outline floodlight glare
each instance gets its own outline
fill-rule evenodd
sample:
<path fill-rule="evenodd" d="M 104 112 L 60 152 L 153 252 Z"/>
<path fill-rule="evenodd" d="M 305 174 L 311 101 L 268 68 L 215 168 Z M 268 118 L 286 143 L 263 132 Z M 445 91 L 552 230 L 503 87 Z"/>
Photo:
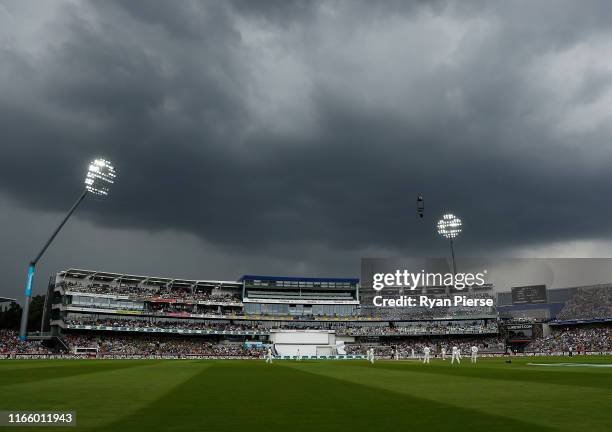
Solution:
<path fill-rule="evenodd" d="M 453 274 L 457 273 L 456 267 L 455 256 L 453 244 L 453 240 L 461 233 L 462 229 L 462 221 L 458 217 L 451 213 L 445 213 L 442 217 L 438 222 L 437 227 L 438 234 L 445 238 L 449 240 L 450 247 L 452 260 L 452 264 Z"/>
<path fill-rule="evenodd" d="M 109 161 L 102 159 L 96 159 L 90 163 L 85 180 L 85 187 L 88 192 L 100 196 L 107 196 L 109 192 L 110 187 L 114 182 L 116 176 L 115 169 Z"/>
<path fill-rule="evenodd" d="M 448 239 L 452 239 L 457 237 L 461 233 L 462 229 L 462 223 L 460 219 L 451 213 L 446 213 L 442 217 L 438 222 L 437 227 L 438 234 Z"/>

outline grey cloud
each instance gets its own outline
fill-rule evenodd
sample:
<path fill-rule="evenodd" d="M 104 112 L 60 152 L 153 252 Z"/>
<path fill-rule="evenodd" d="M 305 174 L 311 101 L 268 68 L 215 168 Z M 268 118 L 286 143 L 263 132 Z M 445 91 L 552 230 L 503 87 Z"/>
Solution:
<path fill-rule="evenodd" d="M 391 2 L 373 7 L 370 2 L 223 2 L 140 3 L 117 1 L 59 5 L 54 12 L 34 10 L 48 36 L 32 49 L 26 25 L 16 37 L 0 32 L 0 192 L 31 212 L 62 212 L 78 194 L 87 160 L 101 154 L 116 162 L 120 178 L 109 202 L 90 202 L 79 214 L 98 228 L 157 233 L 170 231 L 195 237 L 220 250 L 231 249 L 238 257 L 256 253 L 272 262 L 290 255 L 297 268 L 328 271 L 325 261 L 347 269 L 347 261 L 368 250 L 418 254 L 445 251 L 432 228 L 441 212 L 452 209 L 464 219 L 465 229 L 457 249 L 466 254 L 543 245 L 554 242 L 611 237 L 608 195 L 611 129 L 604 120 L 583 130 L 564 132 L 576 106 L 596 106 L 612 89 L 604 59 L 596 64 L 562 55 L 578 47 L 599 60 L 610 56 L 600 50 L 612 47 L 612 9 L 607 2 L 497 2 Z M 15 26 L 27 17 L 10 1 L 0 16 L 0 25 Z M 546 86 L 552 72 L 577 80 L 576 90 Z M 426 220 L 417 220 L 413 199 L 418 192 L 426 196 Z M 554 71 L 541 60 L 548 58 L 560 59 Z"/>

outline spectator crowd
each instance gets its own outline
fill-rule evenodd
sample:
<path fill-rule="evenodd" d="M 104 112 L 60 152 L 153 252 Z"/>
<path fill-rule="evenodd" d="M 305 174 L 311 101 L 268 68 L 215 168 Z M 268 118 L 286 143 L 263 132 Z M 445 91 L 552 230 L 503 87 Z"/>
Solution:
<path fill-rule="evenodd" d="M 578 288 L 575 293 L 566 303 L 564 307 L 556 317 L 560 320 L 587 319 L 607 318 L 612 317 L 612 286 L 604 286 L 602 287 L 586 287 Z"/>
<path fill-rule="evenodd" d="M 429 347 L 431 351 L 431 355 L 435 357 L 439 357 L 444 349 L 449 357 L 453 346 L 457 346 L 464 355 L 468 355 L 469 351 L 472 346 L 477 346 L 480 353 L 492 352 L 497 353 L 503 353 L 505 349 L 505 344 L 503 338 L 496 336 L 489 336 L 487 337 L 468 338 L 464 337 L 450 337 L 438 338 L 418 337 L 405 339 L 398 343 L 378 344 L 346 344 L 345 347 L 347 354 L 365 354 L 368 348 L 374 348 L 375 355 L 380 358 L 392 358 L 396 351 L 400 359 L 416 358 L 423 354 L 424 347 Z"/>
<path fill-rule="evenodd" d="M 70 354 L 74 354 L 76 348 L 103 356 L 129 356 L 148 357 L 167 356 L 178 357 L 185 356 L 248 357 L 259 358 L 262 354 L 262 348 L 249 348 L 238 342 L 221 342 L 199 337 L 184 337 L 168 335 L 139 335 L 70 333 L 61 336 Z M 430 348 L 433 356 L 439 357 L 443 349 L 449 354 L 453 346 L 457 346 L 464 355 L 468 354 L 471 347 L 477 345 L 481 354 L 491 353 L 500 354 L 506 352 L 504 338 L 497 336 L 480 336 L 404 337 L 400 339 L 388 339 L 382 343 L 348 343 L 344 345 L 347 354 L 364 354 L 368 348 L 374 348 L 375 355 L 380 358 L 392 358 L 396 352 L 399 358 L 419 357 L 426 346 Z M 536 339 L 528 345 L 525 351 L 532 354 L 557 354 L 608 353 L 612 352 L 612 326 L 598 326 L 596 327 L 576 327 L 555 329 L 550 336 Z M 43 356 L 59 353 L 46 347 L 39 341 L 20 341 L 17 332 L 10 330 L 0 330 L 0 358 L 6 358 L 18 355 Z M 233 329 L 250 329 L 251 327 L 237 326 Z M 107 324 L 125 324 L 117 322 Z"/>
<path fill-rule="evenodd" d="M 464 306 L 454 306 L 448 307 L 442 306 L 438 306 L 431 308 L 427 306 L 401 307 L 394 308 L 390 307 L 380 307 L 372 305 L 362 305 L 361 314 L 365 316 L 369 316 L 383 319 L 398 320 L 429 320 L 444 319 L 465 318 L 481 316 L 494 316 L 497 314 L 495 307 L 483 306 L 472 306 L 468 307 Z M 487 293 L 463 293 L 462 295 L 475 299 L 492 299 L 495 305 L 495 299 Z M 431 299 L 450 299 L 452 302 L 453 296 L 446 295 L 428 295 L 427 297 Z"/>
<path fill-rule="evenodd" d="M 233 357 L 260 357 L 262 353 L 261 349 L 253 348 L 247 348 L 241 344 L 235 343 L 218 343 L 206 341 L 197 338 L 160 337 L 149 335 L 108 335 L 76 335 L 72 334 L 63 337 L 73 352 L 75 348 L 86 349 L 95 349 L 99 355 L 156 357 L 157 356 L 185 356 L 189 355 L 198 356 Z"/>
<path fill-rule="evenodd" d="M 437 335 L 452 334 L 489 334 L 498 332 L 498 326 L 496 321 L 491 320 L 489 321 L 429 321 L 411 322 L 400 325 L 370 326 L 362 325 L 340 327 L 336 329 L 338 335 L 361 336 L 400 335 L 422 335 L 433 334 Z"/>
<path fill-rule="evenodd" d="M 33 340 L 22 341 L 18 338 L 18 334 L 16 331 L 0 329 L 0 356 L 12 354 L 50 354 L 52 351 L 47 348 L 39 341 L 31 341 Z"/>
<path fill-rule="evenodd" d="M 527 350 L 534 352 L 553 353 L 557 352 L 561 353 L 570 352 L 577 354 L 587 352 L 612 352 L 612 327 L 608 326 L 599 326 L 595 327 L 581 327 L 553 329 L 552 333 L 547 337 L 537 339 L 530 343 Z"/>
<path fill-rule="evenodd" d="M 263 331 L 275 328 L 311 330 L 335 330 L 338 335 L 347 336 L 415 335 L 433 334 L 437 335 L 452 334 L 489 334 L 498 332 L 497 322 L 493 320 L 459 321 L 425 321 L 388 324 L 390 323 L 363 323 L 314 321 L 310 322 L 272 321 L 265 324 L 260 323 L 236 324 L 230 321 L 224 322 L 195 322 L 179 319 L 173 321 L 167 320 L 140 319 L 104 318 L 95 319 L 91 317 L 65 318 L 65 323 L 71 325 L 90 325 L 94 326 L 173 329 L 232 331 L 251 331 L 258 330 Z"/>
<path fill-rule="evenodd" d="M 66 319 L 65 323 L 69 325 L 84 325 L 95 326 L 118 327 L 141 328 L 179 330 L 177 329 L 194 330 L 236 331 L 255 331 L 258 329 L 251 326 L 221 322 L 217 323 L 203 322 L 171 321 L 160 320 L 162 321 L 154 321 L 131 319 L 93 319 L 82 318 L 78 319 Z"/>

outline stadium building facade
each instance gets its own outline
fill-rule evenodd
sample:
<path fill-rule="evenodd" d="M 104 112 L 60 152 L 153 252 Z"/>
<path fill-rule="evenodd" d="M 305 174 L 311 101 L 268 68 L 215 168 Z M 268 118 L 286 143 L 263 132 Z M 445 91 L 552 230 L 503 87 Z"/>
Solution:
<path fill-rule="evenodd" d="M 47 328 L 54 337 L 129 335 L 149 335 L 173 337 L 187 337 L 205 343 L 242 345 L 251 348 L 262 348 L 279 340 L 279 332 L 320 331 L 334 333 L 328 338 L 334 346 L 321 347 L 321 352 L 344 355 L 361 351 L 364 345 L 376 344 L 395 347 L 405 344 L 405 338 L 432 337 L 496 337 L 499 332 L 495 308 L 436 308 L 435 313 L 424 308 L 407 308 L 403 310 L 372 309 L 368 295 L 360 292 L 359 280 L 351 278 L 307 278 L 276 276 L 246 275 L 235 281 L 181 279 L 132 275 L 76 269 L 58 272 L 50 282 L 48 296 Z M 427 295 L 446 297 L 454 292 L 448 287 L 430 287 Z M 464 293 L 475 297 L 490 296 L 491 286 Z M 90 346 L 72 347 L 85 353 L 91 351 Z"/>
<path fill-rule="evenodd" d="M 505 355 L 510 346 L 514 352 L 560 352 L 572 345 L 577 351 L 591 353 L 610 351 L 610 324 L 600 323 L 612 317 L 612 290 L 610 286 L 577 287 L 567 290 L 551 290 L 547 295 L 530 297 L 537 304 L 517 305 L 534 313 L 530 316 L 500 316 L 497 306 L 391 307 L 374 307 L 372 299 L 377 293 L 359 284 L 359 280 L 348 278 L 302 278 L 279 276 L 246 275 L 235 281 L 181 279 L 70 269 L 58 273 L 50 278 L 40 334 L 31 334 L 30 341 L 22 342 L 11 331 L 0 336 L 0 358 L 25 358 L 58 354 L 110 358 L 261 358 L 269 348 L 280 358 L 306 356 L 312 358 L 362 358 L 366 351 L 374 349 L 378 358 L 418 358 L 427 347 L 435 357 L 457 345 L 464 354 L 476 344 L 481 355 Z M 387 297 L 408 296 L 424 296 L 441 301 L 460 294 L 473 299 L 490 299 L 495 297 L 492 285 L 457 290 L 451 286 L 430 286 L 410 290 L 388 287 L 383 292 Z M 550 304 L 562 303 L 562 310 L 552 317 L 540 319 L 540 312 Z M 524 301 L 528 293 L 538 294 L 537 286 L 521 287 L 517 300 Z M 590 317 L 598 322 L 583 326 L 581 322 Z M 572 317 L 580 318 L 579 323 L 567 322 Z M 497 297 L 509 297 L 504 292 Z"/>
<path fill-rule="evenodd" d="M 246 275 L 239 279 L 243 284 L 243 313 L 250 315 L 273 315 L 302 317 L 307 316 L 348 317 L 357 315 L 359 303 L 359 279 L 319 278 L 306 278 Z"/>
<path fill-rule="evenodd" d="M 134 275 L 75 269 L 58 272 L 51 278 L 46 296 L 41 333 L 31 334 L 30 342 L 22 342 L 11 331 L 0 334 L 0 358 L 28 358 L 33 355 L 46 356 L 62 352 L 74 355 L 110 358 L 180 358 L 185 357 L 260 358 L 269 347 L 278 357 L 359 358 L 373 348 L 379 357 L 418 358 L 427 346 L 435 357 L 457 345 L 465 353 L 476 344 L 481 355 L 505 355 L 510 347 L 513 351 L 562 353 L 572 347 L 578 352 L 598 353 L 611 351 L 612 285 L 593 286 L 554 290 L 540 296 L 542 286 L 520 287 L 514 299 L 523 302 L 529 297 L 534 304 L 508 304 L 512 299 L 511 293 L 499 293 L 501 306 L 387 307 L 374 307 L 373 298 L 379 293 L 360 285 L 356 278 L 302 278 L 279 276 L 246 275 L 235 281 L 182 279 Z M 383 294 L 388 297 L 423 296 L 441 301 L 460 294 L 473 299 L 490 299 L 495 297 L 492 285 L 457 290 L 451 286 L 431 286 L 408 290 L 401 287 L 386 287 Z"/>

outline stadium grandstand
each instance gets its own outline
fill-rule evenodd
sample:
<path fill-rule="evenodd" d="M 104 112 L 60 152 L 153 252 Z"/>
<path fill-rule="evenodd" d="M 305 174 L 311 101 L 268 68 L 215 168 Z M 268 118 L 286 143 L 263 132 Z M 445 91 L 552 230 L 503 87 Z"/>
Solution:
<path fill-rule="evenodd" d="M 56 274 L 49 283 L 43 327 L 49 336 L 40 340 L 19 341 L 14 333 L 3 330 L 0 356 L 48 356 L 61 355 L 110 358 L 168 357 L 173 358 L 259 358 L 269 346 L 277 357 L 292 358 L 299 354 L 315 358 L 362 358 L 367 349 L 373 348 L 378 357 L 411 358 L 420 356 L 425 345 L 430 347 L 435 357 L 457 345 L 464 353 L 475 344 L 482 355 L 506 355 L 510 353 L 559 353 L 568 352 L 595 353 L 611 351 L 612 285 L 547 290 L 545 302 L 513 305 L 511 293 L 495 293 L 492 285 L 461 291 L 461 295 L 476 298 L 497 298 L 497 307 L 382 308 L 372 306 L 372 292 L 361 292 L 358 279 L 322 278 L 246 275 L 235 281 L 178 279 L 70 269 Z M 459 293 L 453 287 L 437 285 L 406 294 L 399 287 L 388 295 L 424 295 L 437 298 L 448 298 Z"/>
<path fill-rule="evenodd" d="M 402 320 L 409 321 L 424 319 L 463 320 L 497 320 L 497 311 L 494 306 L 472 307 L 459 306 L 430 308 L 425 306 L 418 306 L 407 308 L 392 308 L 378 307 L 374 305 L 374 297 L 379 294 L 371 289 L 363 292 L 361 296 L 361 309 L 362 315 L 382 319 L 391 317 L 398 321 Z M 385 292 L 387 297 L 396 297 L 403 296 L 415 298 L 424 295 L 431 299 L 451 299 L 456 295 L 460 295 L 475 299 L 494 299 L 494 287 L 490 283 L 480 286 L 474 286 L 463 289 L 457 289 L 452 286 L 433 286 L 421 287 L 416 290 L 409 290 L 402 287 L 386 287 Z"/>
<path fill-rule="evenodd" d="M 498 293 L 497 309 L 504 326 L 504 336 L 510 346 L 517 351 L 535 354 L 592 353 L 612 352 L 612 284 L 597 285 L 562 288 L 546 290 L 545 295 L 534 301 L 527 300 L 517 303 L 511 292 Z"/>
<path fill-rule="evenodd" d="M 0 297 L 0 304 L 3 303 L 9 303 L 17 301 L 14 299 L 4 297 Z"/>
<path fill-rule="evenodd" d="M 582 321 L 586 320 L 595 321 L 609 319 L 612 315 L 612 284 L 597 285 L 551 289 L 546 291 L 546 301 L 534 303 L 513 304 L 511 291 L 498 293 L 497 300 L 497 308 L 502 318 L 507 318 L 546 321 Z"/>

